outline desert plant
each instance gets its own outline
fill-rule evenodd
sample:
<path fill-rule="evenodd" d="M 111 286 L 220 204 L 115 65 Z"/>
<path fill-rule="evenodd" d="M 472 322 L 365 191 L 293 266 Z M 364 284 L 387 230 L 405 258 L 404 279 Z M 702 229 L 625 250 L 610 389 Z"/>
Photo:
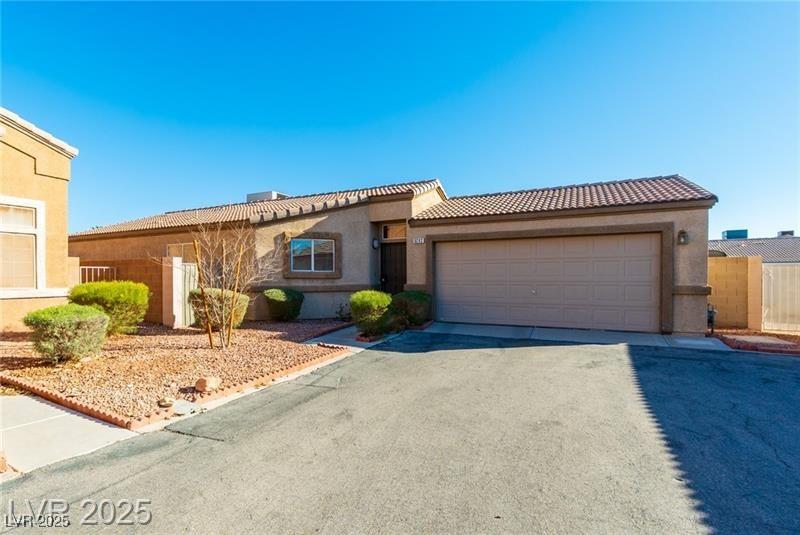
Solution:
<path fill-rule="evenodd" d="M 294 320 L 299 316 L 304 299 L 304 295 L 299 291 L 291 289 L 269 289 L 263 292 L 268 305 L 268 314 L 270 319 L 274 321 L 289 321 Z"/>
<path fill-rule="evenodd" d="M 405 291 L 394 295 L 392 298 L 391 309 L 392 312 L 402 318 L 410 325 L 420 325 L 430 319 L 431 315 L 431 307 L 432 299 L 430 295 L 421 291 Z"/>
<path fill-rule="evenodd" d="M 193 256 L 192 269 L 196 267 L 198 291 L 192 303 L 197 324 L 207 331 L 210 347 L 215 347 L 212 331 L 217 330 L 218 347 L 224 349 L 230 346 L 234 333 L 233 328 L 241 323 L 244 315 L 242 297 L 252 291 L 254 287 L 276 279 L 282 270 L 283 246 L 264 243 L 265 238 L 257 234 L 248 222 L 238 224 L 197 225 L 191 234 Z M 162 262 L 161 258 L 152 258 L 156 262 Z M 204 321 L 206 317 L 211 318 L 209 322 Z M 233 295 L 241 296 L 234 300 Z"/>
<path fill-rule="evenodd" d="M 193 309 L 196 324 L 200 326 L 206 326 L 206 310 L 208 310 L 212 330 L 216 331 L 225 332 L 230 325 L 234 328 L 238 328 L 243 321 L 248 308 L 250 299 L 248 295 L 218 288 L 197 288 L 190 291 L 189 296 L 189 301 Z M 232 314 L 232 324 L 230 318 L 229 314 Z"/>
<path fill-rule="evenodd" d="M 109 317 L 108 334 L 129 333 L 135 332 L 139 323 L 143 321 L 148 307 L 149 295 L 149 289 L 145 284 L 128 281 L 102 281 L 79 284 L 73 287 L 69 295 L 69 301 L 76 304 L 94 307 L 106 313 Z"/>
<path fill-rule="evenodd" d="M 351 314 L 354 321 L 363 334 L 368 335 L 372 335 L 381 334 L 388 331 L 388 310 L 391 303 L 391 295 L 387 293 L 374 290 L 364 290 L 352 294 L 349 301 Z"/>
<path fill-rule="evenodd" d="M 109 316 L 94 307 L 72 304 L 67 304 L 45 308 L 31 312 L 23 318 L 23 322 L 33 330 L 32 338 L 37 352 L 57 363 L 63 360 L 77 359 L 94 355 L 99 352 L 104 341 L 109 323 Z"/>

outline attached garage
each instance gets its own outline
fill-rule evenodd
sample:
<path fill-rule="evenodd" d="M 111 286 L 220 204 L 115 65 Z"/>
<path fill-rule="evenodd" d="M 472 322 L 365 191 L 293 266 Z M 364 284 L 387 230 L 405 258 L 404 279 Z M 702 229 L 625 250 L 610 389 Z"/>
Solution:
<path fill-rule="evenodd" d="M 660 235 L 656 233 L 441 242 L 436 245 L 435 289 L 437 298 L 436 317 L 441 321 L 638 331 L 656 332 L 660 331 L 659 316 L 659 297 Z"/>
<path fill-rule="evenodd" d="M 702 334 L 706 331 L 707 259 L 708 211 L 718 199 L 711 193 L 679 175 L 657 177 L 447 198 L 416 215 L 409 221 L 407 289 L 423 290 L 433 294 L 435 320 L 450 322 L 691 334 Z"/>

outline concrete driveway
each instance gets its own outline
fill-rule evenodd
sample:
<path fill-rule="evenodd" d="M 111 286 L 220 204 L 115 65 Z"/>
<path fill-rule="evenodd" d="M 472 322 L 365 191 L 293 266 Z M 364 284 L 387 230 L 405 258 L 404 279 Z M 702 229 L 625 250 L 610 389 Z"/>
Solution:
<path fill-rule="evenodd" d="M 296 380 L 273 387 L 157 432 L 115 444 L 97 452 L 38 470 L 3 486 L 3 502 L 60 498 L 73 503 L 71 519 L 77 529 L 82 499 L 151 499 L 152 532 L 504 532 L 798 532 L 800 485 L 800 359 L 667 348 L 585 345 L 419 333 L 405 335 Z"/>

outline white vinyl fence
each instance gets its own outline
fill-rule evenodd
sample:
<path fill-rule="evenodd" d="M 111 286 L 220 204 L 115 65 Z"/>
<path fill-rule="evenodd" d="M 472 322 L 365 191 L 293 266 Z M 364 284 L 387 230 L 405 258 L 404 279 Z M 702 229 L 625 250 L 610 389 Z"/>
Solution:
<path fill-rule="evenodd" d="M 800 332 L 800 263 L 763 263 L 763 330 Z"/>

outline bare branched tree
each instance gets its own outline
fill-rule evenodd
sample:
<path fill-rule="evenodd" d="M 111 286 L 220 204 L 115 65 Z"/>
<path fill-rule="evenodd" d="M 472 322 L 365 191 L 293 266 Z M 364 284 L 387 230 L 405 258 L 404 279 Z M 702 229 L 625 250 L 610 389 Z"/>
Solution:
<path fill-rule="evenodd" d="M 233 338 L 236 316 L 244 313 L 242 302 L 237 305 L 238 294 L 246 294 L 255 287 L 276 279 L 282 270 L 284 246 L 283 242 L 276 243 L 261 254 L 257 242 L 257 235 L 254 228 L 245 222 L 237 224 L 198 225 L 191 233 L 191 251 L 184 251 L 184 264 L 196 263 L 198 287 L 202 301 L 202 312 L 196 315 L 202 327 L 208 334 L 210 346 L 215 348 L 213 331 L 217 331 L 218 346 L 223 349 L 229 348 Z"/>
<path fill-rule="evenodd" d="M 204 306 L 204 327 L 209 334 L 209 341 L 213 348 L 212 327 L 217 327 L 219 343 L 223 349 L 229 347 L 233 336 L 238 294 L 246 294 L 254 287 L 275 279 L 281 271 L 283 249 L 277 246 L 260 256 L 256 246 L 256 234 L 252 226 L 244 223 L 239 225 L 227 226 L 220 224 L 210 226 L 202 225 L 192 232 L 192 238 L 198 274 L 198 283 Z"/>

